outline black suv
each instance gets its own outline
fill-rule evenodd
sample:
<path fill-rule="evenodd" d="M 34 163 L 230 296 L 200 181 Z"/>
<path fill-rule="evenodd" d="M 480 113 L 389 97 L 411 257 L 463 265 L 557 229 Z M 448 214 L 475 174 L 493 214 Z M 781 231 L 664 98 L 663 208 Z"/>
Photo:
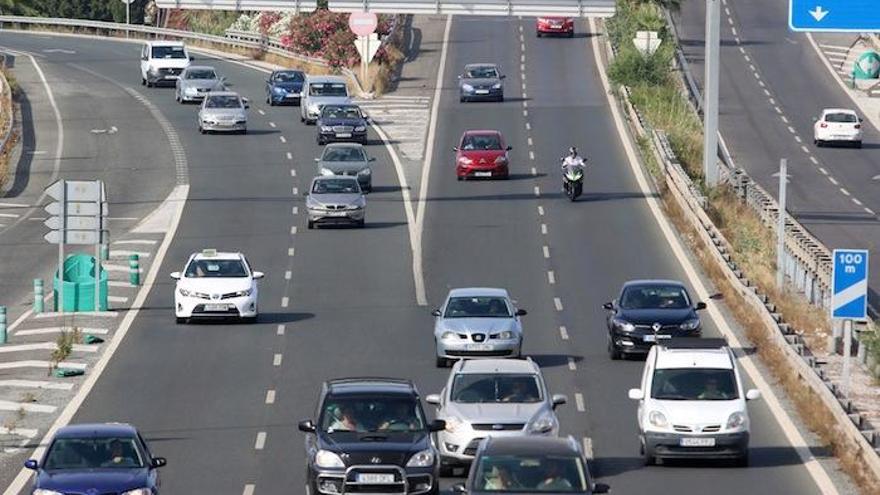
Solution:
<path fill-rule="evenodd" d="M 328 381 L 323 384 L 316 413 L 317 421 L 307 420 L 299 422 L 299 430 L 306 433 L 307 475 L 311 494 L 326 494 L 373 493 L 411 495 L 439 493 L 439 456 L 431 440 L 431 433 L 445 428 L 445 421 L 427 422 L 416 387 L 408 380 L 381 378 L 347 378 Z"/>

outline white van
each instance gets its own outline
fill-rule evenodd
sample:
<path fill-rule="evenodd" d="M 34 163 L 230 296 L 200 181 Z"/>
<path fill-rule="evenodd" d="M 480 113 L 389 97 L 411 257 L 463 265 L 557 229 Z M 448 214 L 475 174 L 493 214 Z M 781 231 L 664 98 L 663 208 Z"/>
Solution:
<path fill-rule="evenodd" d="M 151 87 L 160 83 L 174 83 L 185 68 L 189 66 L 191 59 L 182 41 L 153 40 L 146 42 L 142 48 L 140 67 L 142 80 L 142 84 Z"/>
<path fill-rule="evenodd" d="M 656 345 L 649 352 L 642 377 L 641 388 L 629 390 L 629 398 L 639 402 L 637 414 L 641 452 L 647 465 L 667 459 L 708 458 L 733 460 L 740 466 L 747 466 L 750 423 L 746 401 L 760 398 L 760 392 L 754 388 L 745 392 L 735 356 L 723 339 L 675 338 Z"/>
<path fill-rule="evenodd" d="M 301 106 L 301 121 L 309 125 L 314 124 L 320 115 L 322 105 L 349 104 L 351 100 L 347 85 L 347 81 L 344 77 L 336 76 L 317 76 L 307 75 L 302 89 Z"/>

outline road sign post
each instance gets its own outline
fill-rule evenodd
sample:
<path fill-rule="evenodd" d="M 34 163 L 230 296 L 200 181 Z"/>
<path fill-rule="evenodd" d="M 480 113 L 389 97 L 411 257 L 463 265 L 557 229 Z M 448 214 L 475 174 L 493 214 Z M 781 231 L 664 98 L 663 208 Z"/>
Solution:
<path fill-rule="evenodd" d="M 784 272 L 785 256 L 784 252 L 785 232 L 786 202 L 787 168 L 787 159 L 780 159 L 779 184 L 779 206 L 777 232 L 777 287 L 781 292 L 784 288 Z"/>
<path fill-rule="evenodd" d="M 366 91 L 369 64 L 379 47 L 378 38 L 375 33 L 378 23 L 378 17 L 375 13 L 369 12 L 354 12 L 350 14 L 348 23 L 351 30 L 357 37 L 355 44 L 361 60 L 361 81 Z M 374 49 L 371 45 L 375 45 Z"/>
<path fill-rule="evenodd" d="M 720 6 L 721 0 L 706 0 L 705 71 L 704 110 L 704 148 L 703 159 L 704 179 L 706 186 L 713 187 L 718 183 L 718 158 L 717 154 L 718 146 L 719 96 L 720 62 Z"/>
<path fill-rule="evenodd" d="M 850 389 L 851 352 L 852 338 L 852 324 L 854 319 L 865 319 L 867 315 L 867 299 L 869 256 L 868 250 L 836 249 L 833 252 L 833 266 L 831 316 L 833 320 L 844 320 L 843 371 L 842 393 L 847 397 Z"/>
<path fill-rule="evenodd" d="M 789 28 L 795 31 L 865 32 L 872 32 L 880 30 L 880 6 L 876 0 L 789 0 Z"/>

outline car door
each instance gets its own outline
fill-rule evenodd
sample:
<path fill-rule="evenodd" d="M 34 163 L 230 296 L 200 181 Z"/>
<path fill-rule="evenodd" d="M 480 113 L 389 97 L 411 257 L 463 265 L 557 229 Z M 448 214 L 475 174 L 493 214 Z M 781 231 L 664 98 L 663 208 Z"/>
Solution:
<path fill-rule="evenodd" d="M 144 44 L 142 48 L 141 59 L 140 65 L 142 77 L 146 79 L 149 65 L 149 61 L 150 47 L 148 44 Z"/>
<path fill-rule="evenodd" d="M 643 426 L 645 406 L 646 401 L 649 400 L 650 394 L 650 390 L 653 374 L 655 357 L 656 355 L 656 346 L 650 352 L 644 368 L 641 380 L 640 387 L 642 391 L 642 399 L 638 400 L 637 413 L 637 419 L 640 432 L 644 430 Z"/>

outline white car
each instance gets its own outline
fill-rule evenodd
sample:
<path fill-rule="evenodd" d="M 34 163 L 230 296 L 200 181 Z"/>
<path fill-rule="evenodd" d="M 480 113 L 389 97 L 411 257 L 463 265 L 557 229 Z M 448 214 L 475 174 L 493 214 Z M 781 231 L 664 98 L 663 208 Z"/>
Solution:
<path fill-rule="evenodd" d="M 629 390 L 629 398 L 638 401 L 637 417 L 642 456 L 647 466 L 666 459 L 685 459 L 692 458 L 731 459 L 741 466 L 747 466 L 750 423 L 746 401 L 760 398 L 760 392 L 755 389 L 745 391 L 735 356 L 723 339 L 675 338 L 656 344 L 649 352 L 642 377 L 641 388 Z"/>
<path fill-rule="evenodd" d="M 170 276 L 177 281 L 175 287 L 175 312 L 177 324 L 187 322 L 190 318 L 205 317 L 211 318 L 226 317 L 239 318 L 248 322 L 255 322 L 258 314 L 258 280 L 264 277 L 263 272 L 253 271 L 247 260 L 241 253 L 221 252 L 214 250 L 205 250 L 191 255 L 183 272 L 173 272 Z"/>
<path fill-rule="evenodd" d="M 814 144 L 821 147 L 826 144 L 835 143 L 850 144 L 860 148 L 862 145 L 862 120 L 854 111 L 846 109 L 825 109 L 814 124 Z"/>
<path fill-rule="evenodd" d="M 315 124 L 321 113 L 321 108 L 325 105 L 346 105 L 352 102 L 347 85 L 347 81 L 344 77 L 338 76 L 307 75 L 302 89 L 300 109 L 301 113 L 301 121 L 309 125 Z"/>
<path fill-rule="evenodd" d="M 184 69 L 189 66 L 191 59 L 182 41 L 152 40 L 145 43 L 142 48 L 140 68 L 142 84 L 151 87 L 160 83 L 167 83 L 174 84 Z"/>
<path fill-rule="evenodd" d="M 539 366 L 530 359 L 485 359 L 481 360 L 460 360 L 453 367 L 446 385 L 440 394 L 433 394 L 426 397 L 426 402 L 437 407 L 436 418 L 446 421 L 446 429 L 437 433 L 436 443 L 441 455 L 441 468 L 444 474 L 452 474 L 451 470 L 458 466 L 469 466 L 473 460 L 480 442 L 487 437 L 535 435 L 555 437 L 559 432 L 559 421 L 555 413 L 556 407 L 567 402 L 565 395 L 550 395 Z"/>

